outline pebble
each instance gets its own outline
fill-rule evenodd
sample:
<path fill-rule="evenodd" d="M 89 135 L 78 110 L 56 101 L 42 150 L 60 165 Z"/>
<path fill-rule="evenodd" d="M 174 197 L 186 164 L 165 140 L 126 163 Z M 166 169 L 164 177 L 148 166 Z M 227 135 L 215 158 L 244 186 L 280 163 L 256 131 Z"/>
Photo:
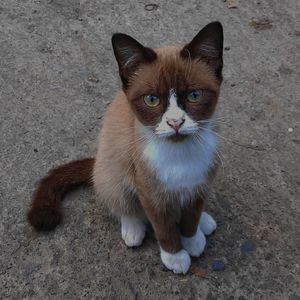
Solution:
<path fill-rule="evenodd" d="M 213 262 L 212 265 L 212 269 L 215 271 L 223 271 L 225 270 L 225 266 L 223 262 L 219 260 L 217 260 Z"/>
<path fill-rule="evenodd" d="M 242 244 L 240 248 L 241 252 L 245 254 L 245 253 L 249 253 L 254 251 L 256 250 L 256 246 L 251 240 L 247 240 L 243 243 Z"/>
<path fill-rule="evenodd" d="M 146 4 L 144 7 L 145 10 L 148 11 L 153 11 L 158 9 L 159 5 L 155 4 Z"/>
<path fill-rule="evenodd" d="M 293 132 L 293 128 L 288 128 L 288 132 Z"/>

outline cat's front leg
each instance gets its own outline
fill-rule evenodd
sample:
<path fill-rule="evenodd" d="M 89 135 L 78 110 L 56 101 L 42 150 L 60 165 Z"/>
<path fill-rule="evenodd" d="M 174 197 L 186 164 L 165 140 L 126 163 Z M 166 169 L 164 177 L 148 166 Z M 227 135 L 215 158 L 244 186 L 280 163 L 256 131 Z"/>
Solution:
<path fill-rule="evenodd" d="M 200 229 L 206 236 L 210 235 L 216 230 L 217 226 L 216 222 L 213 218 L 212 216 L 205 212 L 202 212 L 201 215 L 199 225 Z"/>
<path fill-rule="evenodd" d="M 199 225 L 199 221 L 203 206 L 203 198 L 199 197 L 198 199 L 186 204 L 182 210 L 181 215 L 180 225 L 181 237 L 181 241 L 184 248 L 191 256 L 198 257 L 201 255 L 204 250 L 206 243 L 206 238 Z"/>
<path fill-rule="evenodd" d="M 140 200 L 147 216 L 152 225 L 155 232 L 156 237 L 160 245 L 160 253 L 161 259 L 164 265 L 170 270 L 177 274 L 186 273 L 189 269 L 191 264 L 191 260 L 189 255 L 187 251 L 182 247 L 181 240 L 180 232 L 178 227 L 176 223 L 174 214 L 170 211 L 166 209 L 162 209 L 152 204 L 151 199 L 147 196 L 143 195 L 139 195 Z"/>
<path fill-rule="evenodd" d="M 136 247 L 141 245 L 144 239 L 146 230 L 146 226 L 143 219 L 139 216 L 131 215 L 125 215 L 121 216 L 121 231 L 122 237 L 125 243 L 128 247 Z"/>

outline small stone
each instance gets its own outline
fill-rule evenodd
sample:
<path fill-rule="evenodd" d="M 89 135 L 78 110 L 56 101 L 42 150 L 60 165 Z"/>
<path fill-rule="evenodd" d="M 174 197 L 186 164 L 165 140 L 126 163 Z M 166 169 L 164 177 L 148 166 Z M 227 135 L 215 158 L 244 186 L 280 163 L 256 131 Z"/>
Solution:
<path fill-rule="evenodd" d="M 212 265 L 212 269 L 215 271 L 223 271 L 225 270 L 225 266 L 223 262 L 219 260 L 217 260 L 213 262 Z"/>
<path fill-rule="evenodd" d="M 267 18 L 261 18 L 259 19 L 253 20 L 248 24 L 252 27 L 257 30 L 264 30 L 269 29 L 273 27 L 272 22 L 273 24 L 273 21 Z"/>
<path fill-rule="evenodd" d="M 293 132 L 293 128 L 288 128 L 288 132 Z"/>
<path fill-rule="evenodd" d="M 227 5 L 227 6 L 229 9 L 232 8 L 237 8 L 238 6 L 238 0 L 228 0 Z"/>
<path fill-rule="evenodd" d="M 229 45 L 228 47 L 227 45 L 224 49 L 224 50 L 229 51 L 230 49 Z"/>
<path fill-rule="evenodd" d="M 252 241 L 248 240 L 246 241 L 241 245 L 240 249 L 243 254 L 252 252 L 256 250 L 256 246 Z"/>
<path fill-rule="evenodd" d="M 203 277 L 202 278 L 206 277 L 208 273 L 207 269 L 202 268 L 197 266 L 191 266 L 189 270 L 191 273 L 199 277 Z"/>
<path fill-rule="evenodd" d="M 255 79 L 255 81 L 256 83 L 260 83 L 262 81 L 260 80 L 262 79 L 259 78 Z"/>
<path fill-rule="evenodd" d="M 231 86 L 232 87 L 236 86 L 236 84 L 234 83 L 232 83 Z"/>
<path fill-rule="evenodd" d="M 145 10 L 148 11 L 154 11 L 158 9 L 159 5 L 157 4 L 146 4 L 144 7 Z"/>
<path fill-rule="evenodd" d="M 96 76 L 92 75 L 91 76 L 90 75 L 88 79 L 90 82 L 97 83 L 99 82 L 99 80 Z"/>
<path fill-rule="evenodd" d="M 37 153 L 38 151 L 38 149 L 34 148 L 34 152 Z"/>

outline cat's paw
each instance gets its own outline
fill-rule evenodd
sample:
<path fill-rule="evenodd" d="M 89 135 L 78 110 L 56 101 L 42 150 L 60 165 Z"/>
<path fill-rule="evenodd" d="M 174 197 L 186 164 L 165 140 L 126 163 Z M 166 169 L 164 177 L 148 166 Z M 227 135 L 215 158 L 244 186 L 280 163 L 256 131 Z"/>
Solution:
<path fill-rule="evenodd" d="M 142 243 L 144 239 L 146 230 L 146 227 L 143 221 L 137 217 L 133 216 L 122 216 L 121 219 L 121 229 L 122 237 L 125 243 L 128 247 L 133 247 L 140 246 Z"/>
<path fill-rule="evenodd" d="M 216 229 L 217 225 L 214 219 L 208 213 L 204 212 L 202 212 L 200 219 L 199 225 L 200 229 L 205 235 L 209 235 L 213 233 Z"/>
<path fill-rule="evenodd" d="M 161 248 L 160 253 L 161 259 L 164 265 L 170 270 L 177 274 L 185 274 L 189 270 L 191 263 L 191 259 L 187 251 L 183 249 L 176 253 L 170 253 L 166 251 Z"/>
<path fill-rule="evenodd" d="M 205 236 L 202 231 L 198 228 L 196 233 L 195 235 L 191 237 L 187 237 L 181 236 L 181 239 L 182 245 L 187 252 L 192 256 L 195 257 L 199 257 L 202 253 L 204 250 L 206 244 L 206 240 Z"/>

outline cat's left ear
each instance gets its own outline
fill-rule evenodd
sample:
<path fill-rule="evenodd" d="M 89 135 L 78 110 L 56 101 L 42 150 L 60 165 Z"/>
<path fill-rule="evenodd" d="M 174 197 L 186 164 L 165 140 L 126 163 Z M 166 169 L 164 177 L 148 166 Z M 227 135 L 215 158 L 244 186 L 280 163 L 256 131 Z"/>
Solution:
<path fill-rule="evenodd" d="M 186 59 L 198 59 L 205 62 L 212 68 L 218 79 L 222 80 L 223 54 L 223 28 L 220 22 L 212 22 L 205 26 L 194 38 L 189 44 L 185 45 L 181 52 L 181 56 Z"/>
<path fill-rule="evenodd" d="M 137 68 L 139 66 L 144 63 L 150 63 L 155 60 L 157 56 L 155 52 L 150 48 L 145 47 L 137 41 L 131 37 L 125 34 L 117 33 L 112 36 L 112 43 L 115 56 L 118 63 L 119 69 L 119 73 L 124 87 L 127 87 L 129 78 Z"/>

